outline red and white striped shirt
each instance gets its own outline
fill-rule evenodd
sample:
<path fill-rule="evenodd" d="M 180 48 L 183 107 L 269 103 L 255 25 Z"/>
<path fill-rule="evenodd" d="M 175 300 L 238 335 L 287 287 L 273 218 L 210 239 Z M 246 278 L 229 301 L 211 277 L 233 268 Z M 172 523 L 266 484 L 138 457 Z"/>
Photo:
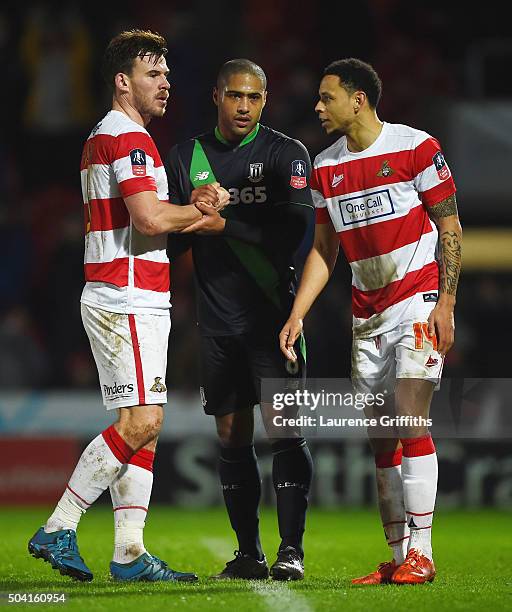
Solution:
<path fill-rule="evenodd" d="M 455 193 L 454 181 L 436 139 L 426 133 L 404 125 L 384 123 L 380 134 L 373 144 L 363 151 L 355 153 L 348 151 L 346 136 L 342 137 L 316 157 L 311 179 L 311 184 L 317 224 L 332 222 L 352 271 L 352 301 L 354 333 L 359 337 L 372 337 L 394 328 L 400 321 L 407 320 L 408 310 L 419 293 L 438 290 L 439 270 L 435 252 L 438 238 L 437 228 L 426 213 L 428 208 Z"/>
<path fill-rule="evenodd" d="M 85 253 L 84 262 L 86 283 L 81 298 L 83 303 L 112 312 L 129 314 L 142 313 L 165 314 L 170 307 L 170 291 L 169 262 L 166 252 L 167 235 L 145 236 L 135 228 L 123 198 L 145 191 L 156 191 L 159 201 L 168 201 L 168 188 L 165 170 L 153 140 L 147 131 L 122 112 L 112 110 L 95 126 L 84 146 L 81 164 L 81 179 L 85 218 Z"/>

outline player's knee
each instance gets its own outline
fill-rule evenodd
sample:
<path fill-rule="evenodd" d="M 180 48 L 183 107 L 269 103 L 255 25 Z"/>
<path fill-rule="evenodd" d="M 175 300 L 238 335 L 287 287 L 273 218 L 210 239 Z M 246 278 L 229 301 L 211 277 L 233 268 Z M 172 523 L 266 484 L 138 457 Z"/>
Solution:
<path fill-rule="evenodd" d="M 218 425 L 217 430 L 218 436 L 221 446 L 228 448 L 234 446 L 238 446 L 237 441 L 237 437 L 234 433 L 233 428 L 229 425 L 222 425 L 220 428 Z"/>
<path fill-rule="evenodd" d="M 162 427 L 163 417 L 161 410 L 149 410 L 138 415 L 135 419 L 131 419 L 130 427 L 132 436 L 137 440 L 138 445 L 143 446 L 157 438 Z"/>
<path fill-rule="evenodd" d="M 162 426 L 163 418 L 161 414 L 155 414 L 148 416 L 142 424 L 143 431 L 147 437 L 147 443 L 157 437 L 160 431 Z"/>
<path fill-rule="evenodd" d="M 232 421 L 228 420 L 217 420 L 217 432 L 220 444 L 225 448 L 247 446 L 252 444 L 253 440 L 252 432 L 241 430 L 240 428 L 234 427 Z"/>
<path fill-rule="evenodd" d="M 298 435 L 289 438 L 275 439 L 271 440 L 271 448 L 274 455 L 291 451 L 302 448 L 307 448 L 306 439 Z"/>

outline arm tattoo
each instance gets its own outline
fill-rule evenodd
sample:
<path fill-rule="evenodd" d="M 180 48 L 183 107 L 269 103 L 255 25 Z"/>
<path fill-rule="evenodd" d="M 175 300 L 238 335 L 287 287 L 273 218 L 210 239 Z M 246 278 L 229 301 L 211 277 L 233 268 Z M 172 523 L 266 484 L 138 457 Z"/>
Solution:
<path fill-rule="evenodd" d="M 452 230 L 443 230 L 440 235 L 441 249 L 440 284 L 440 292 L 455 296 L 461 267 L 461 236 L 460 232 Z M 433 206 L 428 207 L 428 212 L 431 219 L 438 225 L 440 220 L 445 217 L 454 216 L 458 215 L 455 195 L 454 194 Z"/>
<path fill-rule="evenodd" d="M 432 206 L 428 207 L 429 216 L 435 221 L 440 218 L 458 214 L 457 211 L 457 207 L 455 195 L 453 194 L 444 200 Z"/>
<path fill-rule="evenodd" d="M 444 231 L 441 235 L 441 254 L 442 258 L 440 276 L 440 292 L 455 296 L 461 267 L 461 237 L 459 233 L 455 231 Z"/>

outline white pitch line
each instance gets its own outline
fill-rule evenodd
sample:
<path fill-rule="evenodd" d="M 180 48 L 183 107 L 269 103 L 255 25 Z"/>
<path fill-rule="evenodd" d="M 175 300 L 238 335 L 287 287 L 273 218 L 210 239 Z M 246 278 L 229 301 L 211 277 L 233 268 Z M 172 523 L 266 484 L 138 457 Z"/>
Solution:
<path fill-rule="evenodd" d="M 265 603 L 268 609 L 273 611 L 288 610 L 293 610 L 293 612 L 312 612 L 313 609 L 307 600 L 306 597 L 291 590 L 287 584 L 283 582 L 256 580 L 252 580 L 247 583 L 255 594 L 259 595 Z M 201 544 L 213 554 L 220 559 L 227 560 L 233 555 L 232 546 L 227 538 L 221 538 L 209 537 L 201 539 Z"/>
<path fill-rule="evenodd" d="M 310 605 L 305 596 L 296 593 L 288 587 L 286 583 L 273 581 L 268 582 L 264 581 L 250 581 L 252 590 L 257 594 L 262 597 L 269 610 L 279 611 L 290 610 L 294 612 L 310 612 L 314 609 Z"/>
<path fill-rule="evenodd" d="M 211 537 L 201 538 L 201 543 L 209 552 L 217 557 L 222 560 L 226 561 L 234 556 L 234 544 L 230 544 L 230 540 L 227 538 Z"/>

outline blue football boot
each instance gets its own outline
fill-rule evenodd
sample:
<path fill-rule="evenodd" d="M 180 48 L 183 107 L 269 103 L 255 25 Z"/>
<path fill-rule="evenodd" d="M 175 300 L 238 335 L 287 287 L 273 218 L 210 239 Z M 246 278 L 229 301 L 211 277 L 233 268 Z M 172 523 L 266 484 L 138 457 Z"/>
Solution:
<path fill-rule="evenodd" d="M 41 558 L 50 563 L 53 569 L 58 569 L 62 575 L 67 575 L 75 579 L 82 581 L 91 581 L 93 578 L 93 574 L 85 564 L 79 553 L 76 537 L 76 532 L 72 530 L 62 530 L 47 534 L 42 526 L 30 540 L 28 544 L 28 550 L 30 554 L 36 558 Z"/>
<path fill-rule="evenodd" d="M 163 581 L 186 582 L 194 582 L 198 580 L 197 574 L 191 573 L 183 573 L 169 568 L 166 562 L 146 552 L 132 562 L 125 564 L 114 562 L 110 562 L 110 572 L 113 579 L 119 581 Z"/>

